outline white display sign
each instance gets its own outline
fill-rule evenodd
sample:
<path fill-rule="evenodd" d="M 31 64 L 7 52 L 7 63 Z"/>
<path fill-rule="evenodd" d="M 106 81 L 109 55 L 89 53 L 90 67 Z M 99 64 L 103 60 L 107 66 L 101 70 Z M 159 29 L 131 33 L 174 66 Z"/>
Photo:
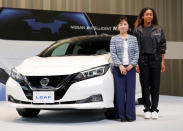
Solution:
<path fill-rule="evenodd" d="M 54 92 L 52 91 L 34 91 L 33 94 L 33 103 L 54 103 Z"/>

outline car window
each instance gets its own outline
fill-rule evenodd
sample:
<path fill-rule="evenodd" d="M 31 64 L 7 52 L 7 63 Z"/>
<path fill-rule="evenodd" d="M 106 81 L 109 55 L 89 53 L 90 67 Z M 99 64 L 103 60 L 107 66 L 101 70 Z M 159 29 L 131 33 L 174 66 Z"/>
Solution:
<path fill-rule="evenodd" d="M 69 45 L 69 43 L 65 43 L 65 44 L 58 47 L 54 50 L 53 51 L 51 55 L 52 56 L 61 56 L 65 55 L 66 52 Z"/>
<path fill-rule="evenodd" d="M 78 44 L 74 44 L 73 47 L 73 52 L 71 49 L 70 53 L 72 54 L 79 55 L 96 55 L 103 54 L 109 52 L 109 41 L 105 40 L 107 41 L 103 40 L 92 40 L 90 41 L 82 42 Z M 77 52 L 74 52 L 74 50 L 77 50 Z"/>

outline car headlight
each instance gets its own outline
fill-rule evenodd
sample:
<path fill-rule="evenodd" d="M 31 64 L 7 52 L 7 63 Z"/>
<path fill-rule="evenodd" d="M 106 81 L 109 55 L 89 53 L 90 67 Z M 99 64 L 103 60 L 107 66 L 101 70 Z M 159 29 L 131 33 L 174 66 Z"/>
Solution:
<path fill-rule="evenodd" d="M 21 74 L 14 68 L 11 70 L 11 77 L 15 80 L 19 82 L 21 82 L 25 81 L 26 77 L 25 77 Z"/>
<path fill-rule="evenodd" d="M 110 66 L 110 64 L 106 64 L 108 65 L 105 65 L 97 67 L 84 71 L 81 72 L 76 75 L 75 80 L 78 81 L 87 79 L 99 76 L 104 75 L 108 70 Z"/>

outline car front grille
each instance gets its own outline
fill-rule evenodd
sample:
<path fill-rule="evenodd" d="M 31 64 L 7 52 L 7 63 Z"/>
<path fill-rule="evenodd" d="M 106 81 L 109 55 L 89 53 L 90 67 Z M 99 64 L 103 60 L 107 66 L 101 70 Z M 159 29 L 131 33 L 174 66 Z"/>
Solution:
<path fill-rule="evenodd" d="M 53 87 L 55 88 L 58 87 L 59 84 L 64 82 L 64 80 L 69 76 L 67 75 L 62 75 L 58 76 L 26 76 L 29 83 L 30 83 L 31 87 L 38 88 L 36 89 L 40 88 Z M 41 80 L 45 79 L 44 78 L 48 79 L 49 81 L 47 85 L 45 87 L 41 85 Z"/>
<path fill-rule="evenodd" d="M 48 90 L 53 90 L 55 93 L 55 100 L 60 100 L 64 96 L 68 89 L 71 85 L 73 82 L 74 84 L 74 77 L 78 74 L 71 74 L 73 75 L 68 75 L 52 76 L 26 76 L 27 78 L 27 82 L 25 82 L 21 83 L 22 90 L 23 90 L 25 95 L 29 100 L 33 100 L 33 91 L 38 91 L 43 90 L 41 91 Z M 49 79 L 49 82 L 47 86 L 42 86 L 40 82 L 43 78 L 45 78 Z M 51 87 L 53 88 L 48 88 Z"/>

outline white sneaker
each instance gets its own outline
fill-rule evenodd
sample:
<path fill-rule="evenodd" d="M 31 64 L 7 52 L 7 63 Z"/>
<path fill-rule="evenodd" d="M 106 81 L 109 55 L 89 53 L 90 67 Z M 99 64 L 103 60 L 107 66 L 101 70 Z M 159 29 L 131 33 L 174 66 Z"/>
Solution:
<path fill-rule="evenodd" d="M 151 117 L 151 112 L 147 111 L 148 112 L 144 112 L 144 119 L 150 119 Z"/>
<path fill-rule="evenodd" d="M 158 119 L 158 112 L 154 111 L 152 113 L 152 119 Z"/>

